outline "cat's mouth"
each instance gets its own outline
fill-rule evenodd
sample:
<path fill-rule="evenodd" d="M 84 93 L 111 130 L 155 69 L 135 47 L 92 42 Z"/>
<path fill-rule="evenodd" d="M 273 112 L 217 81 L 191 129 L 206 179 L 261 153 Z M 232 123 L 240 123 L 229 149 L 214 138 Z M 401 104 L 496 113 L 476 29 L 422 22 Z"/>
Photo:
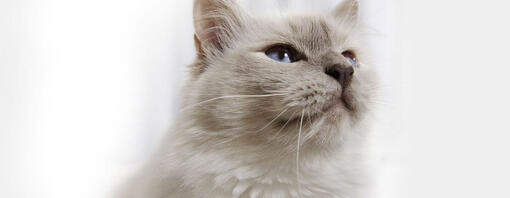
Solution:
<path fill-rule="evenodd" d="M 354 112 L 355 110 L 353 103 L 354 98 L 352 94 L 353 93 L 348 90 L 343 90 L 340 96 L 333 98 L 331 102 L 324 107 L 321 112 L 323 114 L 334 114 L 347 113 Z"/>
<path fill-rule="evenodd" d="M 302 118 L 308 122 L 313 122 L 318 119 L 324 116 L 333 116 L 341 114 L 345 114 L 350 113 L 355 111 L 353 104 L 353 99 L 352 95 L 348 94 L 343 94 L 339 97 L 337 97 L 327 104 L 319 111 L 311 112 L 305 110 L 303 114 L 299 113 L 295 113 L 292 117 L 279 119 L 277 123 L 282 126 L 285 125 L 295 124 L 299 124 Z"/>
<path fill-rule="evenodd" d="M 340 98 L 340 100 L 344 107 L 349 111 L 354 111 L 353 103 L 353 99 L 352 95 L 344 93 L 343 92 Z"/>
<path fill-rule="evenodd" d="M 321 114 L 327 114 L 331 115 L 331 114 L 335 115 L 336 114 L 349 113 L 354 111 L 354 109 L 352 101 L 352 98 L 353 97 L 342 94 L 342 96 L 338 98 L 335 99 L 331 104 L 327 106 L 322 110 Z"/>

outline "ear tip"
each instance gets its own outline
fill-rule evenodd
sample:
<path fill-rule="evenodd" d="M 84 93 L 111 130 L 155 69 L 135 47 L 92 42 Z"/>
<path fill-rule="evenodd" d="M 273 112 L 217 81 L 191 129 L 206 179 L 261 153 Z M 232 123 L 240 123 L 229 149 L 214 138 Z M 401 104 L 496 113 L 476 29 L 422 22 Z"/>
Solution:
<path fill-rule="evenodd" d="M 359 0 L 345 0 L 340 4 L 344 7 L 358 8 L 359 6 Z"/>
<path fill-rule="evenodd" d="M 359 0 L 343 0 L 338 4 L 334 10 L 333 15 L 335 18 L 341 21 L 345 24 L 358 24 L 359 20 L 359 10 L 360 12 Z"/>
<path fill-rule="evenodd" d="M 201 12 L 204 7 L 209 3 L 209 0 L 194 0 L 193 7 L 193 11 L 195 14 Z"/>
<path fill-rule="evenodd" d="M 196 31 L 201 31 L 202 25 L 204 19 L 203 18 L 204 14 L 208 8 L 209 7 L 211 6 L 211 0 L 194 0 L 193 5 L 192 12 L 193 10 L 193 19 L 194 27 Z"/>
<path fill-rule="evenodd" d="M 359 0 L 344 0 L 336 7 L 335 12 L 336 12 L 335 14 L 342 16 L 346 14 L 357 14 L 357 13 L 359 10 Z"/>
<path fill-rule="evenodd" d="M 211 6 L 214 1 L 212 0 L 194 0 L 193 7 L 193 11 L 195 15 L 204 11 L 206 8 Z"/>
<path fill-rule="evenodd" d="M 350 5 L 350 7 L 358 8 L 359 6 L 359 0 L 345 0 L 345 4 L 346 3 Z"/>
<path fill-rule="evenodd" d="M 236 2 L 233 0 L 194 0 L 194 5 L 195 9 L 197 7 L 204 6 L 206 7 L 210 5 L 221 4 L 226 4 Z"/>

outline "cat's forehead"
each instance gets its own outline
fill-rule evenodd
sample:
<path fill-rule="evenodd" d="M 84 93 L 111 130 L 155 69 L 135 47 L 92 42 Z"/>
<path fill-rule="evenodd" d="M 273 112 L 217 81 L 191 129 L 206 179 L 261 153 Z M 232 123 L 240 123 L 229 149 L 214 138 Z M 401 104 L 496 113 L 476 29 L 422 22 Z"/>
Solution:
<path fill-rule="evenodd" d="M 268 28 L 262 28 L 265 32 L 261 32 L 259 36 L 263 36 L 265 41 L 269 42 L 290 44 L 297 49 L 308 54 L 317 54 L 329 51 L 333 48 L 338 48 L 346 39 L 348 35 L 332 21 L 326 17 L 314 16 L 296 16 L 292 16 L 282 17 L 264 25 Z"/>
<path fill-rule="evenodd" d="M 322 51 L 328 48 L 332 47 L 333 44 L 331 36 L 333 36 L 330 28 L 326 21 L 322 18 L 314 17 L 315 18 L 309 17 L 300 17 L 293 19 L 287 19 L 286 24 L 288 27 L 286 32 L 289 32 L 288 36 L 295 42 L 296 47 L 303 48 L 312 52 Z"/>

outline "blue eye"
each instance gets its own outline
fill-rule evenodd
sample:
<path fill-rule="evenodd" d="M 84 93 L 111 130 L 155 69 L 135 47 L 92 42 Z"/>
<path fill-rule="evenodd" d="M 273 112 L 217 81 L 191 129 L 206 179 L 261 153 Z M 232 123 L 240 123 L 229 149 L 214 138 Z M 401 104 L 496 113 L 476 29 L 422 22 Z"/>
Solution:
<path fill-rule="evenodd" d="M 351 64 L 353 67 L 357 67 L 358 65 L 358 61 L 354 53 L 350 51 L 346 51 L 342 53 L 343 56 L 348 59 L 348 60 Z"/>
<path fill-rule="evenodd" d="M 299 58 L 296 52 L 296 50 L 289 46 L 285 46 L 281 45 L 279 46 L 275 46 L 267 50 L 265 53 L 268 57 L 276 61 L 286 63 L 290 63 L 294 62 L 299 61 Z"/>

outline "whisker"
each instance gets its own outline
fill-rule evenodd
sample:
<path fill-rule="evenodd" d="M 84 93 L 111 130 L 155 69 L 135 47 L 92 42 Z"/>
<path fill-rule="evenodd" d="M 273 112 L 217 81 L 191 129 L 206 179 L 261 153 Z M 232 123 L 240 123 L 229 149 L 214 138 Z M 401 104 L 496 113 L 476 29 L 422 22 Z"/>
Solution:
<path fill-rule="evenodd" d="M 301 186 L 300 177 L 300 173 L 299 169 L 300 169 L 299 163 L 300 155 L 300 149 L 302 130 L 303 119 L 305 111 L 304 109 L 303 109 L 300 121 L 300 125 L 299 128 L 297 144 L 296 159 L 296 173 L 298 188 L 298 194 L 300 198 L 301 196 Z"/>
<path fill-rule="evenodd" d="M 269 126 L 282 115 L 291 108 L 289 107 L 285 109 L 280 113 L 273 119 L 267 124 L 262 128 L 252 133 L 257 133 L 263 130 Z M 240 135 L 235 135 L 224 140 L 218 143 L 217 145 L 224 144 L 231 142 L 245 135 L 241 134 L 238 134 Z"/>
<path fill-rule="evenodd" d="M 283 130 L 291 120 L 292 119 L 288 119 L 285 123 L 280 129 L 280 130 L 273 135 L 270 139 L 270 141 L 272 141 L 278 137 L 278 136 Z M 296 112 L 295 112 L 289 117 L 292 118 L 295 114 Z"/>
<path fill-rule="evenodd" d="M 314 124 L 311 123 L 311 119 L 310 122 L 310 126 L 308 131 L 303 138 L 302 143 L 303 145 L 306 141 L 307 142 L 313 138 L 316 135 L 320 132 L 321 128 L 324 124 L 324 119 L 318 119 L 314 121 Z"/>
<path fill-rule="evenodd" d="M 290 106 L 289 108 L 287 108 L 284 110 L 273 119 L 267 124 L 262 128 L 255 132 L 256 133 L 261 131 L 265 129 L 269 126 L 283 114 L 288 110 L 289 110 Z"/>
<path fill-rule="evenodd" d="M 190 105 L 181 109 L 180 112 L 183 112 L 195 107 L 199 106 L 206 103 L 221 99 L 232 98 L 259 98 L 264 97 L 279 96 L 283 96 L 286 94 L 267 94 L 265 95 L 234 95 L 222 96 L 210 99 L 201 102 L 195 103 L 197 104 Z"/>
<path fill-rule="evenodd" d="M 370 103 L 377 104 L 385 105 L 390 106 L 397 106 L 394 104 L 389 102 L 375 101 L 370 101 Z"/>

